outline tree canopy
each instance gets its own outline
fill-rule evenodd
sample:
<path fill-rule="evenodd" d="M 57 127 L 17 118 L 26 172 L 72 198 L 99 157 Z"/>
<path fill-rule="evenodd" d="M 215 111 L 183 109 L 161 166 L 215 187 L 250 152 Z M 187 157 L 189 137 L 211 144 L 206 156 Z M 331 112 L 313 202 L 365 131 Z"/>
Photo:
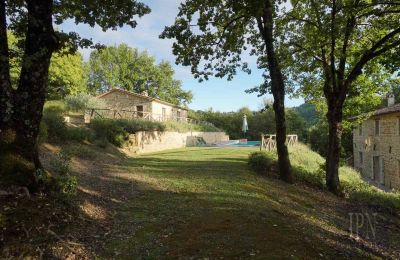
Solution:
<path fill-rule="evenodd" d="M 180 81 L 174 78 L 174 71 L 170 63 L 165 61 L 156 64 L 155 58 L 151 56 L 146 52 L 142 52 L 125 44 L 121 44 L 117 46 L 110 46 L 100 50 L 96 50 L 91 53 L 89 63 L 89 85 L 90 91 L 94 93 L 103 92 L 113 88 L 119 88 L 138 93 L 146 91 L 149 96 L 157 98 L 176 104 L 185 104 L 190 103 L 192 96 L 192 92 L 182 90 Z"/>
<path fill-rule="evenodd" d="M 81 55 L 79 52 L 72 53 L 68 52 L 63 52 L 62 50 L 53 54 L 51 59 L 48 78 L 47 99 L 59 99 L 64 97 L 67 95 L 75 95 L 79 93 L 87 92 L 87 71 Z M 12 53 L 12 57 L 10 62 L 11 80 L 12 87 L 16 90 L 21 70 L 21 66 L 23 50 L 18 44 L 18 40 L 13 33 L 9 32 L 8 37 L 9 46 Z"/>
<path fill-rule="evenodd" d="M 211 76 L 220 77 L 226 77 L 230 81 L 239 70 L 250 73 L 247 62 L 242 61 L 243 54 L 247 53 L 258 56 L 258 67 L 265 69 L 263 83 L 257 89 L 261 95 L 270 92 L 274 95 L 274 106 L 277 140 L 277 149 L 280 175 L 282 179 L 288 182 L 293 182 L 290 162 L 286 143 L 286 129 L 284 104 L 285 90 L 284 74 L 280 62 L 279 47 L 277 43 L 277 37 L 275 21 L 281 10 L 282 1 L 264 0 L 249 0 L 237 1 L 233 0 L 221 1 L 217 0 L 203 1 L 188 0 L 180 4 L 179 12 L 173 25 L 166 27 L 160 37 L 174 39 L 173 52 L 176 57 L 176 62 L 185 66 L 190 66 L 193 76 L 201 81 L 206 80 Z"/>
<path fill-rule="evenodd" d="M 285 42 L 290 45 L 293 59 L 293 68 L 299 68 L 291 75 L 300 81 L 308 93 L 322 93 L 326 100 L 329 129 L 329 146 L 327 158 L 327 185 L 332 192 L 339 192 L 339 179 L 338 174 L 341 139 L 343 128 L 342 123 L 345 110 L 344 107 L 346 102 L 361 102 L 368 103 L 379 88 L 376 83 L 377 77 L 386 76 L 381 71 L 377 70 L 376 64 L 385 61 L 390 64 L 390 57 L 396 53 L 400 45 L 400 26 L 399 22 L 400 16 L 399 4 L 395 1 L 341 0 L 325 0 L 321 1 L 309 0 L 292 1 L 293 7 L 284 17 Z M 391 67 L 386 64 L 387 69 Z"/>
<path fill-rule="evenodd" d="M 78 47 L 87 47 L 96 45 L 89 39 L 84 39 L 75 32 L 66 33 L 54 30 L 53 25 L 62 23 L 68 19 L 74 20 L 76 24 L 81 23 L 87 24 L 92 27 L 96 25 L 100 26 L 103 30 L 116 29 L 125 25 L 132 27 L 136 26 L 136 19 L 150 12 L 150 8 L 144 4 L 135 0 L 120 0 L 111 2 L 107 0 L 87 0 L 83 1 L 67 0 L 56 1 L 50 0 L 0 0 L 0 135 L 0 156 L 6 156 L 10 154 L 23 158 L 28 166 L 21 180 L 22 184 L 32 189 L 37 188 L 38 182 L 35 170 L 43 168 L 38 154 L 37 138 L 47 91 L 50 62 L 53 53 L 61 50 L 76 51 Z M 16 88 L 12 86 L 10 68 L 12 64 L 13 52 L 9 47 L 7 31 L 14 33 L 18 38 L 16 44 L 21 47 L 23 53 L 21 57 L 19 77 Z M 15 165 L 5 172 L 1 168 L 0 175 L 15 175 Z M 3 141 L 7 136 L 13 136 L 12 140 Z"/>

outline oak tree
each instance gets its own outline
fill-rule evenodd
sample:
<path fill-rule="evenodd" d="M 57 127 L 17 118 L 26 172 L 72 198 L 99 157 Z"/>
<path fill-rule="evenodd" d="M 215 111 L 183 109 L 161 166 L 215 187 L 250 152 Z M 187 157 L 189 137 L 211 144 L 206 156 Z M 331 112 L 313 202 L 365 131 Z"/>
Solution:
<path fill-rule="evenodd" d="M 151 12 L 147 6 L 135 0 L 120 0 L 111 2 L 107 0 L 87 0 L 83 1 L 67 0 L 0 0 L 0 133 L 2 141 L 0 149 L 0 153 L 13 153 L 20 157 L 25 159 L 27 163 L 34 164 L 34 168 L 42 168 L 38 154 L 37 139 L 47 87 L 50 60 L 54 52 L 70 45 L 74 46 L 73 51 L 79 46 L 86 47 L 94 44 L 88 39 L 82 38 L 75 32 L 68 33 L 54 31 L 53 24 L 60 24 L 67 19 L 72 19 L 77 23 L 84 23 L 92 26 L 99 25 L 103 30 L 116 29 L 124 25 L 136 27 L 136 16 L 141 16 Z M 19 43 L 23 50 L 20 74 L 16 89 L 11 88 L 10 71 L 10 59 L 11 53 L 8 46 L 7 35 L 8 29 L 24 41 Z M 30 176 L 25 176 L 27 180 L 21 184 L 33 187 L 37 184 L 34 172 L 29 172 Z M 0 174 L 15 174 L 16 168 L 10 167 L 6 173 L 3 166 Z M 6 135 L 9 139 L 4 141 Z"/>
<path fill-rule="evenodd" d="M 239 68 L 250 73 L 247 63 L 242 61 L 242 55 L 249 49 L 250 53 L 259 57 L 258 62 L 259 66 L 265 68 L 267 73 L 266 81 L 261 91 L 271 91 L 274 98 L 273 106 L 276 117 L 277 148 L 280 174 L 281 178 L 288 182 L 292 182 L 291 166 L 286 145 L 286 128 L 284 102 L 285 92 L 284 76 L 280 66 L 276 43 L 275 18 L 283 1 L 263 0 L 232 0 L 222 1 L 218 0 L 202 1 L 188 0 L 181 4 L 179 12 L 173 25 L 165 28 L 160 38 L 176 39 L 173 45 L 173 52 L 176 56 L 176 62 L 186 66 L 191 66 L 192 75 L 200 80 L 207 80 L 210 76 L 221 77 L 227 76 L 228 80 L 232 79 Z"/>
<path fill-rule="evenodd" d="M 152 97 L 161 99 L 165 101 L 179 105 L 190 103 L 192 96 L 192 92 L 181 89 L 181 82 L 173 77 L 175 73 L 170 63 L 166 61 L 162 61 L 158 64 L 156 64 L 155 58 L 150 55 L 146 52 L 140 52 L 138 49 L 132 48 L 125 44 L 121 44 L 117 46 L 111 46 L 98 50 L 93 51 L 90 55 L 89 66 L 89 86 L 92 93 L 99 93 L 110 90 L 112 88 L 119 88 L 137 93 L 145 92 Z"/>
<path fill-rule="evenodd" d="M 340 191 L 338 174 L 345 102 L 350 97 L 356 98 L 366 91 L 365 84 L 358 84 L 363 74 L 368 76 L 370 69 L 374 67 L 373 63 L 383 59 L 390 63 L 390 59 L 385 59 L 399 51 L 400 41 L 400 5 L 399 1 L 341 0 L 292 0 L 293 7 L 286 17 L 286 23 L 287 43 L 291 46 L 293 55 L 293 67 L 301 67 L 297 71 L 297 76 L 303 79 L 304 85 L 314 86 L 314 91 L 318 91 L 319 82 L 327 105 L 327 118 L 329 127 L 329 137 L 327 153 L 326 174 L 326 183 L 330 191 L 336 193 Z"/>

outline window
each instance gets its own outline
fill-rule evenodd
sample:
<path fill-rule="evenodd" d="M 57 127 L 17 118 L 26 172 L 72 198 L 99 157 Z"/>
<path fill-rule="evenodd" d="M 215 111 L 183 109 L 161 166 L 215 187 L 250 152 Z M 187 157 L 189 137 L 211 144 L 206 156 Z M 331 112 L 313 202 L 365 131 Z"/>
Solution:
<path fill-rule="evenodd" d="M 380 120 L 375 120 L 375 135 L 378 136 L 380 135 Z"/>
<path fill-rule="evenodd" d="M 359 131 L 359 136 L 362 136 L 362 124 L 360 124 L 358 129 Z"/>
<path fill-rule="evenodd" d="M 138 105 L 140 106 L 136 106 L 137 116 L 138 117 L 142 118 L 144 115 L 144 109 L 142 105 Z"/>
<path fill-rule="evenodd" d="M 177 121 L 181 121 L 181 112 L 179 111 L 177 111 Z"/>
<path fill-rule="evenodd" d="M 359 164 L 361 168 L 363 164 L 363 153 L 361 152 L 359 152 Z"/>

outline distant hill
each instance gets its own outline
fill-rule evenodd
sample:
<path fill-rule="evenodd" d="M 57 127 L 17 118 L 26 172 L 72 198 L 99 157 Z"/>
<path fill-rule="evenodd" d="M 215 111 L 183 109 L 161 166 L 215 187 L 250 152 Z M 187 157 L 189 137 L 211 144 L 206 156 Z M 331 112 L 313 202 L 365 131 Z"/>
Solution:
<path fill-rule="evenodd" d="M 293 108 L 305 121 L 306 122 L 306 126 L 309 127 L 317 123 L 318 119 L 318 115 L 316 111 L 315 105 L 307 103 L 305 103 L 301 105 Z"/>

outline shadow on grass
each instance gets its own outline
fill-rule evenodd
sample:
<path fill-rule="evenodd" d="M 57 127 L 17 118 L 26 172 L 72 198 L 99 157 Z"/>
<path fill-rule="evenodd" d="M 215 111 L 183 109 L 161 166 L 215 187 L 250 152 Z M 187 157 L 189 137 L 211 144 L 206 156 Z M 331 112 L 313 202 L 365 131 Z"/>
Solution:
<path fill-rule="evenodd" d="M 173 151 L 135 157 L 126 159 L 123 155 L 112 151 L 94 150 L 96 161 L 74 158 L 74 167 L 80 186 L 78 197 L 79 207 L 69 213 L 72 217 L 60 229 L 54 229 L 63 242 L 53 236 L 44 236 L 40 238 L 19 238 L 20 244 L 31 243 L 33 251 L 37 246 L 44 252 L 44 256 L 51 258 L 61 258 L 73 254 L 79 258 L 101 256 L 107 258 L 247 258 L 252 257 L 261 258 L 274 257 L 286 258 L 294 256 L 300 258 L 341 258 L 375 256 L 391 256 L 396 250 L 385 245 L 372 245 L 353 241 L 348 234 L 347 208 L 335 197 L 307 188 L 289 185 L 274 179 L 262 178 L 249 171 L 246 161 L 247 155 L 242 151 L 203 148 Z M 41 252 L 30 251 L 31 255 L 38 256 Z M 64 247 L 62 251 L 53 249 L 58 246 Z M 34 230 L 38 226 L 25 226 Z M 56 218 L 54 223 L 63 223 Z M 388 232 L 380 228 L 377 232 Z M 5 241 L 2 246 L 10 247 Z M 50 208 L 45 214 L 51 214 Z M 32 216 L 26 215 L 26 219 Z"/>

